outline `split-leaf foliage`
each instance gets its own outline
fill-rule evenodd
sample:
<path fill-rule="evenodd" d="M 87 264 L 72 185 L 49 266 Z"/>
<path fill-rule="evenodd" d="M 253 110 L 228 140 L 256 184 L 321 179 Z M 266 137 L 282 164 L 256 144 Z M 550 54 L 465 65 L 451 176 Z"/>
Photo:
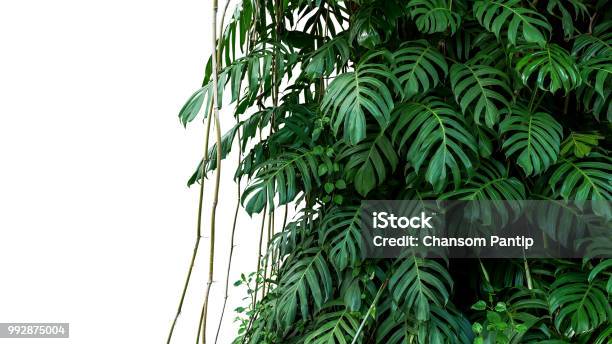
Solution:
<path fill-rule="evenodd" d="M 394 259 L 362 259 L 359 223 L 361 199 L 485 199 L 612 200 L 612 160 L 609 155 L 612 113 L 612 14 L 608 1 L 434 0 L 243 0 L 230 12 L 218 43 L 221 50 L 219 94 L 226 124 L 235 116 L 237 124 L 223 137 L 223 159 L 237 143 L 246 149 L 235 175 L 248 181 L 241 203 L 251 216 L 287 205 L 295 206 L 299 215 L 277 230 L 265 253 L 272 270 L 259 285 L 267 285 L 267 294 L 245 310 L 235 343 L 608 343 L 612 335 L 612 261 L 595 254 L 580 260 L 485 260 L 427 259 L 411 256 Z M 185 126 L 211 107 L 212 86 L 210 62 L 206 69 L 203 88 L 195 92 L 179 114 Z M 608 207 L 597 202 L 596 213 L 609 220 L 612 216 Z M 599 254 L 612 249 L 609 243 L 590 243 Z M 214 156 L 205 163 L 205 173 L 215 169 Z M 199 182 L 203 176 L 199 167 L 189 183 Z M 564 233 L 549 233 L 553 238 Z"/>

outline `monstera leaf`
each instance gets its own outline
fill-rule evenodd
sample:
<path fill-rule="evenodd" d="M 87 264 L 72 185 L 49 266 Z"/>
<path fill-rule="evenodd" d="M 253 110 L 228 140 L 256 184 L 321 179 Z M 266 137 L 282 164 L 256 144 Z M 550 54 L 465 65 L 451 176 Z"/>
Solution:
<path fill-rule="evenodd" d="M 448 301 L 453 282 L 452 279 L 444 267 L 436 261 L 412 256 L 403 259 L 389 280 L 389 289 L 392 293 L 394 306 L 403 312 L 411 314 L 419 321 L 425 321 L 431 319 L 431 304 L 442 308 Z"/>
<path fill-rule="evenodd" d="M 604 259 L 593 268 L 590 272 L 588 276 L 588 281 L 591 282 L 595 281 L 598 276 L 605 276 L 607 273 L 608 277 L 606 288 L 608 294 L 612 294 L 612 259 Z"/>
<path fill-rule="evenodd" d="M 553 239 L 564 247 L 572 248 L 576 247 L 576 240 L 584 237 L 590 226 L 594 216 L 585 214 L 576 207 L 570 202 L 556 199 L 548 192 L 542 190 L 542 193 L 532 193 L 530 197 L 547 201 L 545 202 L 535 202 L 531 204 L 528 210 L 528 214 L 530 221 L 545 232 L 549 237 Z"/>
<path fill-rule="evenodd" d="M 423 323 L 419 326 L 414 326 L 415 321 L 414 318 L 407 315 L 397 319 L 397 314 L 388 314 L 378 328 L 376 336 L 377 343 L 398 344 L 410 343 L 413 338 L 418 338 L 420 343 L 442 343 L 473 344 L 472 333 L 469 321 L 456 313 L 432 304 L 431 309 L 431 317 L 429 321 Z"/>
<path fill-rule="evenodd" d="M 542 90 L 554 93 L 558 90 L 563 89 L 566 94 L 578 86 L 582 83 L 582 78 L 579 70 L 573 58 L 562 48 L 555 44 L 548 44 L 543 47 L 533 46 L 533 52 L 527 54 L 517 62 L 516 69 L 525 85 L 528 85 L 531 77 L 535 75 L 536 86 Z"/>
<path fill-rule="evenodd" d="M 469 154 L 478 154 L 478 150 L 474 136 L 465 126 L 461 115 L 446 103 L 435 97 L 427 97 L 401 105 L 394 113 L 394 128 L 392 134 L 392 141 L 402 149 L 408 142 L 406 157 L 417 173 L 421 166 L 426 164 L 425 179 L 434 186 L 435 191 L 440 191 L 446 186 L 448 177 L 452 176 L 455 186 L 459 185 L 462 175 L 469 174 L 473 166 Z"/>
<path fill-rule="evenodd" d="M 604 89 L 604 97 L 601 97 L 593 88 L 583 85 L 577 89 L 576 94 L 581 103 L 583 110 L 588 113 L 592 113 L 593 115 L 598 121 L 607 119 L 608 122 L 612 122 L 612 89 Z"/>
<path fill-rule="evenodd" d="M 194 93 L 190 97 L 180 110 L 179 114 L 179 118 L 184 127 L 185 126 L 196 118 L 200 111 L 205 100 L 206 99 L 207 104 L 205 108 L 207 112 L 210 108 L 211 100 L 211 96 L 208 91 L 212 88 L 211 83 L 208 83 Z"/>
<path fill-rule="evenodd" d="M 610 301 L 603 281 L 599 280 L 588 281 L 587 274 L 580 272 L 567 272 L 560 275 L 551 286 L 552 291 L 549 298 L 550 308 L 550 312 L 555 315 L 554 322 L 557 329 L 570 336 L 593 330 L 605 322 L 612 317 L 612 311 L 610 307 Z"/>
<path fill-rule="evenodd" d="M 519 179 L 510 176 L 507 170 L 500 162 L 493 160 L 489 160 L 483 162 L 476 171 L 473 177 L 468 180 L 464 185 L 453 191 L 440 195 L 440 199 L 449 200 L 464 200 L 475 201 L 468 203 L 464 217 L 471 222 L 478 221 L 486 225 L 496 223 L 506 225 L 510 219 L 514 219 L 521 211 L 523 205 L 519 202 L 507 202 L 524 200 L 526 196 L 525 187 Z M 505 202 L 492 202 L 490 201 L 507 201 Z"/>
<path fill-rule="evenodd" d="M 322 251 L 313 248 L 305 251 L 298 255 L 295 260 L 289 261 L 280 284 L 278 287 L 279 296 L 276 303 L 276 320 L 279 325 L 286 329 L 290 327 L 294 322 L 296 316 L 299 310 L 303 319 L 307 319 L 312 312 L 311 305 L 314 305 L 314 310 L 320 310 L 322 306 L 332 295 L 332 280 L 331 275 Z"/>
<path fill-rule="evenodd" d="M 398 162 L 398 156 L 383 128 L 383 130 L 370 139 L 367 139 L 354 146 L 348 146 L 339 153 L 338 159 L 348 159 L 345 170 L 349 176 L 349 180 L 352 180 L 358 193 L 365 196 L 379 184 L 385 180 L 388 174 L 392 172 L 396 169 Z"/>
<path fill-rule="evenodd" d="M 317 327 L 305 337 L 304 344 L 320 344 L 343 343 L 349 343 L 357 334 L 359 326 L 359 322 L 346 307 L 345 309 L 340 302 L 334 302 L 327 305 L 322 313 L 316 319 Z M 352 343 L 359 343 L 362 341 L 355 341 Z"/>
<path fill-rule="evenodd" d="M 331 247 L 329 255 L 334 266 L 337 271 L 341 271 L 348 267 L 356 264 L 361 255 L 363 248 L 363 243 L 361 231 L 361 220 L 360 215 L 361 211 L 361 207 L 333 207 L 325 216 L 322 223 L 319 241 L 321 244 L 330 243 Z"/>
<path fill-rule="evenodd" d="M 593 148 L 598 146 L 599 140 L 604 139 L 604 137 L 600 135 L 596 132 L 589 133 L 571 132 L 561 145 L 561 155 L 567 156 L 571 153 L 578 158 L 582 158 L 586 156 L 591 152 Z"/>
<path fill-rule="evenodd" d="M 572 51 L 572 55 L 577 57 L 579 62 L 579 66 L 586 85 L 584 85 L 577 90 L 577 95 L 581 102 L 584 109 L 592 112 L 598 120 L 602 117 L 607 117 L 608 121 L 612 121 L 612 107 L 609 77 L 611 73 L 612 63 L 610 59 L 612 55 L 612 21 L 606 21 L 596 26 L 592 33 L 579 35 L 575 40 Z"/>
<path fill-rule="evenodd" d="M 604 57 L 596 57 L 583 62 L 579 65 L 582 77 L 601 97 L 606 97 L 606 89 L 609 90 L 612 73 L 612 56 L 606 56 Z"/>
<path fill-rule="evenodd" d="M 217 143 L 215 142 L 208 150 L 208 159 L 204 162 L 204 159 L 201 160 L 196 169 L 187 183 L 187 186 L 190 186 L 197 182 L 202 180 L 203 177 L 206 177 L 207 172 L 211 171 L 216 169 L 217 159 L 216 160 L 217 152 Z M 221 158 L 225 159 L 227 155 L 231 151 L 234 140 L 238 131 L 243 123 L 238 123 L 231 129 L 222 136 L 221 141 Z M 204 169 L 202 169 L 202 164 L 206 162 L 206 165 Z"/>
<path fill-rule="evenodd" d="M 242 196 L 242 202 L 246 210 L 250 215 L 261 212 L 266 205 L 270 205 L 270 211 L 274 206 L 276 197 L 278 194 L 278 204 L 286 204 L 294 199 L 302 188 L 308 192 L 316 185 L 320 184 L 318 165 L 324 165 L 329 170 L 333 170 L 333 164 L 322 148 L 320 147 L 311 150 L 301 149 L 285 152 L 278 157 L 267 161 L 258 168 L 256 175 L 250 184 L 245 190 Z M 298 186 L 298 181 L 301 182 L 301 187 Z"/>
<path fill-rule="evenodd" d="M 595 213 L 608 219 L 612 218 L 612 212 L 608 202 L 612 197 L 612 184 L 610 177 L 612 170 L 612 159 L 599 153 L 593 152 L 583 159 L 570 158 L 560 158 L 560 163 L 555 167 L 549 179 L 548 183 L 553 189 L 557 193 L 566 200 L 573 200 L 581 202 L 590 202 Z"/>
<path fill-rule="evenodd" d="M 575 39 L 572 51 L 572 55 L 579 57 L 580 62 L 586 61 L 595 57 L 604 57 L 612 55 L 612 21 L 607 20 L 595 27 L 592 33 L 587 33 L 579 35 Z"/>
<path fill-rule="evenodd" d="M 407 6 L 410 13 L 411 17 L 415 22 L 419 31 L 430 34 L 449 30 L 453 35 L 459 26 L 461 19 L 459 15 L 451 10 L 452 1 L 440 0 L 411 0 Z"/>
<path fill-rule="evenodd" d="M 483 162 L 476 171 L 474 175 L 465 185 L 458 189 L 444 194 L 440 197 L 444 199 L 475 200 L 520 200 L 525 199 L 525 187 L 517 178 L 509 176 L 508 172 L 500 162 L 493 160 Z"/>
<path fill-rule="evenodd" d="M 376 56 L 370 56 L 361 61 L 355 71 L 342 74 L 336 77 L 327 89 L 321 105 L 322 110 L 332 114 L 332 127 L 336 134 L 343 124 L 344 137 L 346 141 L 355 145 L 366 137 L 366 113 L 371 114 L 381 127 L 385 127 L 389 121 L 391 112 L 394 106 L 391 94 L 388 88 L 379 78 L 395 78 L 384 64 L 375 63 L 370 61 Z"/>
<path fill-rule="evenodd" d="M 448 67 L 443 55 L 436 49 L 423 40 L 404 43 L 398 50 L 393 53 L 393 72 L 403 87 L 403 95 L 404 99 L 408 99 L 418 94 L 424 94 L 429 90 L 436 87 L 446 76 L 448 72 Z"/>
<path fill-rule="evenodd" d="M 500 70 L 486 65 L 473 65 L 468 63 L 466 64 L 455 64 L 451 67 L 450 78 L 453 91 L 456 101 L 460 106 L 463 113 L 473 112 L 474 120 L 476 124 L 485 123 L 487 127 L 492 128 L 497 123 L 500 111 L 500 109 L 510 107 L 509 97 L 512 92 L 509 86 L 509 80 L 506 74 Z"/>
<path fill-rule="evenodd" d="M 233 61 L 221 70 L 218 76 L 218 85 L 217 94 L 219 101 L 218 107 L 222 108 L 225 87 L 229 86 L 231 93 L 231 102 L 238 101 L 238 96 L 243 88 L 244 88 L 254 94 L 263 84 L 265 88 L 270 88 L 272 80 L 271 75 L 269 71 L 275 57 L 279 66 L 279 74 L 283 71 L 284 65 L 282 57 L 284 52 L 281 48 L 275 52 L 271 49 L 259 48 L 254 50 L 247 55 Z M 211 111 L 213 94 L 212 93 L 213 86 L 209 76 L 210 71 L 207 69 L 206 74 L 205 82 L 202 87 L 193 94 L 187 101 L 180 111 L 179 116 L 181 123 L 185 126 L 196 118 L 203 105 L 205 114 Z M 248 85 L 243 87 L 243 83 Z M 206 67 L 210 68 L 210 64 Z"/>
<path fill-rule="evenodd" d="M 547 21 L 545 17 L 533 10 L 521 6 L 521 1 L 517 0 L 500 0 L 496 1 L 487 0 L 483 1 L 476 1 L 473 6 L 474 15 L 481 25 L 485 27 L 488 31 L 493 32 L 499 39 L 503 28 L 507 29 L 506 34 L 509 41 L 516 46 L 519 29 L 521 30 L 521 37 L 526 41 L 532 43 L 536 43 L 541 46 L 545 45 L 548 35 L 551 30 L 551 26 Z"/>
<path fill-rule="evenodd" d="M 578 17 L 582 18 L 588 16 L 589 14 L 588 10 L 585 4 L 580 0 L 569 0 L 565 1 L 559 0 L 549 0 L 547 6 L 547 12 L 553 15 L 557 15 L 558 12 L 561 16 L 562 24 L 564 33 L 566 38 L 570 38 L 575 32 L 575 27 L 573 21 L 574 17 Z"/>
<path fill-rule="evenodd" d="M 500 123 L 500 133 L 504 133 L 507 135 L 503 143 L 503 148 L 507 157 L 516 156 L 516 161 L 523 170 L 526 175 L 536 175 L 543 172 L 556 162 L 559 154 L 560 144 L 562 136 L 562 126 L 551 116 L 543 112 L 532 113 L 523 108 L 515 108 L 510 116 Z"/>
<path fill-rule="evenodd" d="M 372 6 L 364 6 L 363 10 L 356 13 L 353 17 L 353 23 L 351 26 L 349 33 L 349 43 L 353 43 L 355 41 L 360 45 L 366 48 L 373 49 L 382 42 L 383 38 L 379 33 L 379 29 L 387 25 L 378 14 L 376 15 L 376 8 Z"/>
<path fill-rule="evenodd" d="M 328 76 L 333 72 L 343 66 L 348 60 L 350 52 L 348 44 L 345 36 L 339 36 L 327 42 L 314 52 L 312 56 L 306 65 L 305 72 L 310 78 L 317 78 L 323 76 Z M 345 63 L 339 63 L 339 61 L 343 61 Z"/>

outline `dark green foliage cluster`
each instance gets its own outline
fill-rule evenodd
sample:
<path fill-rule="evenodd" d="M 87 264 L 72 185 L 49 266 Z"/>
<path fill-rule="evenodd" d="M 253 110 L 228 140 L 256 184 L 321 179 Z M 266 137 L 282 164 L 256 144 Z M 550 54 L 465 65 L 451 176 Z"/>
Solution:
<path fill-rule="evenodd" d="M 612 14 L 606 1 L 436 0 L 243 0 L 232 13 L 219 41 L 221 61 L 219 94 L 233 105 L 237 125 L 222 138 L 224 155 L 237 143 L 247 149 L 235 175 L 249 181 L 241 200 L 248 214 L 271 212 L 283 205 L 297 204 L 299 214 L 271 239 L 267 254 L 272 271 L 260 285 L 268 285 L 267 294 L 248 310 L 236 342 L 267 343 L 608 343 L 612 335 L 612 260 L 589 256 L 582 260 L 434 260 L 412 256 L 399 259 L 367 260 L 360 259 L 359 207 L 361 199 L 487 199 L 612 200 L 612 160 L 609 155 L 611 139 Z M 179 115 L 184 125 L 193 120 L 202 108 L 208 113 L 212 91 L 210 63 L 203 87 L 192 96 Z M 596 214 L 609 220 L 612 214 L 608 206 L 597 205 Z M 214 149 L 204 171 L 215 169 Z M 609 243 L 597 243 L 600 252 L 612 250 Z M 203 177 L 197 171 L 190 184 Z"/>

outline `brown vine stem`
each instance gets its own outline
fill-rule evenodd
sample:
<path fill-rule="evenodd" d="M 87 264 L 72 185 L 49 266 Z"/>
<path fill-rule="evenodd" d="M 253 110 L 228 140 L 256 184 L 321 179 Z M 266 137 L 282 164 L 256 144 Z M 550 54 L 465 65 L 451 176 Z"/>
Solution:
<path fill-rule="evenodd" d="M 227 10 L 231 1 L 232 0 L 227 0 L 225 3 L 225 5 L 221 15 L 221 19 L 219 27 L 220 32 L 223 34 L 225 17 L 226 17 Z M 217 51 L 217 61 L 220 61 L 220 53 L 221 53 L 220 49 L 218 50 Z"/>
<path fill-rule="evenodd" d="M 235 234 L 237 223 L 238 214 L 240 206 L 241 192 L 241 187 L 240 183 L 241 179 L 240 176 L 237 181 L 237 200 L 234 215 L 231 234 L 230 247 L 225 284 L 225 288 L 223 305 L 218 325 L 217 331 L 215 337 L 215 344 L 217 343 L 226 307 L 228 298 L 229 283 L 231 268 L 233 253 L 234 250 Z M 238 149 L 239 147 L 238 161 L 239 165 L 242 158 L 242 151 L 240 130 L 239 128 L 237 132 L 238 138 Z M 240 118 L 236 117 L 237 123 L 239 123 L 239 119 Z"/>
<path fill-rule="evenodd" d="M 264 232 L 266 216 L 267 215 L 266 208 L 265 206 L 262 215 L 262 221 L 261 225 L 259 245 L 257 263 L 255 278 L 255 284 L 253 304 L 252 307 L 254 311 L 257 301 L 257 296 L 259 284 L 259 274 L 261 263 L 262 248 Z"/>
<path fill-rule="evenodd" d="M 266 216 L 267 212 L 267 204 L 265 204 L 262 214 L 262 218 L 260 234 L 259 247 L 256 272 L 255 275 L 255 287 L 252 294 L 253 295 L 252 304 L 252 308 L 253 314 L 250 316 L 246 331 L 245 331 L 242 339 L 241 344 L 244 344 L 247 337 L 250 332 L 254 319 L 257 315 L 256 307 L 257 299 L 257 295 L 258 291 L 257 290 L 259 286 L 258 284 L 259 280 L 258 278 L 260 267 L 261 262 L 261 258 L 262 244 L 265 225 Z"/>
<path fill-rule="evenodd" d="M 383 291 L 387 285 L 388 281 L 388 279 L 383 282 L 383 283 L 379 289 L 371 305 L 370 306 L 353 338 L 351 344 L 353 344 L 357 343 L 358 338 L 365 325 L 365 324 L 373 311 L 374 310 Z"/>
<path fill-rule="evenodd" d="M 177 311 L 171 326 L 167 340 L 167 344 L 170 344 L 173 333 L 179 316 L 180 316 L 191 277 L 195 261 L 198 252 L 201 236 L 201 224 L 203 204 L 204 186 L 204 177 L 206 165 L 208 161 L 208 149 L 211 118 L 211 113 L 209 113 L 207 117 L 207 122 L 205 134 L 203 158 L 200 173 L 200 180 L 199 197 L 197 214 L 196 237 L 193 252 L 184 286 Z"/>
<path fill-rule="evenodd" d="M 289 204 L 286 204 L 285 206 L 283 220 L 282 226 L 280 230 L 281 230 L 282 233 L 285 229 L 287 224 L 288 216 Z M 278 272 L 280 269 L 280 251 L 278 251 L 279 257 L 276 257 L 276 252 L 275 250 L 275 255 L 272 261 L 276 263 L 275 270 L 278 274 Z"/>
<path fill-rule="evenodd" d="M 277 43 L 273 45 L 272 78 L 273 87 L 272 94 L 274 112 L 273 112 L 270 124 L 270 136 L 274 131 L 276 113 L 278 109 L 279 88 L 278 81 L 278 48 L 280 29 L 280 24 L 282 16 L 281 6 L 279 0 L 274 0 L 274 6 L 276 14 L 275 19 L 275 34 L 274 38 Z M 272 207 L 268 221 L 266 250 L 263 276 L 262 287 L 262 300 L 265 296 L 266 290 L 266 280 L 268 269 L 268 265 L 270 258 L 270 245 L 272 232 L 274 224 L 274 211 Z M 263 237 L 263 230 L 262 235 Z"/>
<path fill-rule="evenodd" d="M 217 49 L 217 22 L 218 0 L 212 0 L 213 11 L 212 18 L 212 46 L 212 68 L 213 110 L 215 123 L 216 145 L 216 175 L 212 206 L 211 207 L 210 230 L 210 248 L 209 261 L 208 280 L 206 284 L 206 290 L 201 318 L 202 319 L 201 332 L 202 343 L 206 344 L 206 339 L 207 317 L 210 292 L 213 281 L 214 275 L 215 239 L 216 213 L 218 202 L 220 185 L 222 154 L 222 150 L 221 129 L 219 115 L 218 82 L 218 65 L 217 56 L 219 51 Z"/>
<path fill-rule="evenodd" d="M 208 162 L 208 151 L 210 128 L 211 127 L 212 107 L 207 117 L 207 121 L 205 134 L 203 158 L 200 174 L 201 179 L 200 181 L 199 198 L 198 205 L 196 239 L 188 272 L 181 296 L 176 314 L 172 323 L 167 340 L 167 344 L 170 343 L 178 318 L 180 315 L 189 284 L 198 250 L 201 237 L 201 222 L 203 206 L 204 184 L 204 177 L 206 165 Z M 221 20 L 221 28 L 223 28 L 224 19 L 230 1 L 228 0 L 224 8 Z M 220 55 L 220 50 L 215 49 L 218 58 Z"/>
<path fill-rule="evenodd" d="M 270 250 L 271 234 L 272 232 L 274 216 L 274 211 L 272 211 L 269 216 L 268 220 L 267 233 L 267 240 L 265 258 L 263 275 L 262 288 L 262 300 L 265 296 L 266 290 L 266 284 L 268 267 L 270 255 L 269 256 Z"/>

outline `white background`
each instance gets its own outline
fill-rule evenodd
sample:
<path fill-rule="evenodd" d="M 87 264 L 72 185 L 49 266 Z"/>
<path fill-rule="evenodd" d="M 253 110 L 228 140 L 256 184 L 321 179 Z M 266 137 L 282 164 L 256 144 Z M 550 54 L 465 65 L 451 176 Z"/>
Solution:
<path fill-rule="evenodd" d="M 43 340 L 0 339 L 0 343 L 164 343 L 177 306 L 195 239 L 197 187 L 187 188 L 186 183 L 202 151 L 203 127 L 199 120 L 184 130 L 176 116 L 185 99 L 199 87 L 210 48 L 210 1 L 180 0 L 167 1 L 151 0 L 29 0 L 0 2 L 0 322 L 70 322 L 70 339 Z M 231 221 L 235 204 L 235 187 L 231 179 L 235 162 L 224 168 L 217 247 L 217 266 L 209 322 L 216 325 L 222 300 Z M 174 343 L 194 343 L 207 271 L 208 239 L 204 237 L 186 303 L 176 329 Z M 237 232 L 237 252 L 231 281 L 236 280 L 239 272 L 255 270 L 259 217 L 251 220 L 243 213 Z M 219 343 L 229 343 L 235 332 L 233 309 L 243 303 L 244 289 L 231 288 L 229 306 Z M 225 129 L 233 123 L 230 112 L 221 114 Z M 207 209 L 204 230 L 208 231 Z"/>

